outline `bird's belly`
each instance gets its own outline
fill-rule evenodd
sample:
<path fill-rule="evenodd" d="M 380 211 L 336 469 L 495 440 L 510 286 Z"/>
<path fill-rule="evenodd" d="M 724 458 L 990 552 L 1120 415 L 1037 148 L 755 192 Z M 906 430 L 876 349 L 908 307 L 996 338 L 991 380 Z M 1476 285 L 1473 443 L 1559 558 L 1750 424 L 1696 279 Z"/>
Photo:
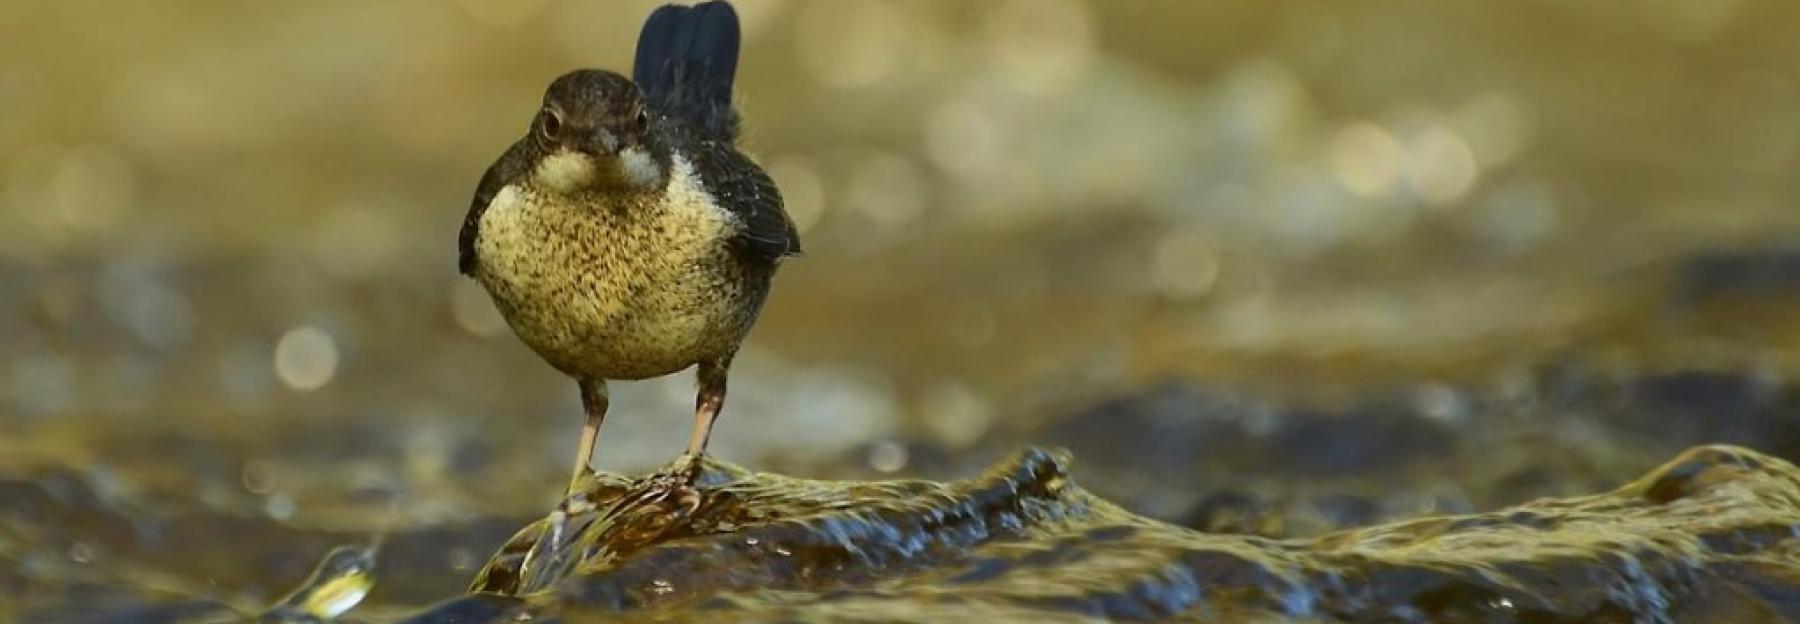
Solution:
<path fill-rule="evenodd" d="M 701 309 L 679 309 L 645 306 L 608 313 L 608 303 L 631 293 L 602 290 L 595 292 L 555 291 L 510 298 L 510 303 L 501 303 L 502 313 L 522 340 L 555 367 L 570 375 L 602 379 L 641 379 L 669 374 L 727 353 L 739 338 L 720 329 L 736 325 L 730 310 L 720 305 L 708 305 Z"/>
<path fill-rule="evenodd" d="M 483 216 L 478 277 L 516 334 L 551 364 L 569 375 L 603 379 L 639 379 L 669 374 L 701 361 L 728 355 L 746 331 L 758 305 L 741 272 L 708 224 L 667 220 L 661 223 L 622 223 L 567 208 L 534 204 L 504 190 Z"/>

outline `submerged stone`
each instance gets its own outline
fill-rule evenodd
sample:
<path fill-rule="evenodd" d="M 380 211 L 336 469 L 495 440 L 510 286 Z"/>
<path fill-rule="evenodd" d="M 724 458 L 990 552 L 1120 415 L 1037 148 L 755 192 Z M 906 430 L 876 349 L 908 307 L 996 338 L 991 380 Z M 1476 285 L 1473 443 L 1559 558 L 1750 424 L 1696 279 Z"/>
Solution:
<path fill-rule="evenodd" d="M 1133 515 L 1073 485 L 1066 454 L 1029 450 L 967 482 L 811 482 L 708 461 L 693 492 L 671 491 L 664 482 L 598 475 L 570 504 L 519 532 L 479 573 L 469 596 L 439 605 L 406 622 L 615 621 L 741 622 L 746 621 L 1032 621 L 1146 620 L 1408 622 L 1776 622 L 1800 619 L 1800 474 L 1787 462 L 1737 447 L 1698 447 L 1620 489 L 1596 496 L 1542 500 L 1490 513 L 1428 517 L 1297 540 L 1200 533 Z"/>

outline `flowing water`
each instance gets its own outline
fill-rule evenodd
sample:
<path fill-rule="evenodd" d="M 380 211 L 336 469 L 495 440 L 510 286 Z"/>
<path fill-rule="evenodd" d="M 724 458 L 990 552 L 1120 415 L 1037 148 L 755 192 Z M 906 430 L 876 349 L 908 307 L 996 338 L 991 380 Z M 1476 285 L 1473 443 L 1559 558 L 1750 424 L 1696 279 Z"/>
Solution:
<path fill-rule="evenodd" d="M 476 575 L 469 594 L 405 615 L 369 616 L 368 621 L 453 624 L 535 621 L 828 622 L 1073 622 L 1119 620 L 1403 622 L 1781 622 L 1800 618 L 1800 470 L 1785 461 L 1734 446 L 1697 447 L 1614 491 L 1583 497 L 1543 500 L 1486 513 L 1428 517 L 1295 539 L 1204 533 L 1137 516 L 1079 487 L 1068 454 L 1029 449 L 965 482 L 837 482 L 796 479 L 708 461 L 690 491 L 657 477 L 595 476 L 552 514 L 521 529 Z M 7 579 L 23 598 L 12 613 L 21 621 L 193 622 L 235 621 L 256 611 L 150 591 L 153 580 L 112 570 L 93 575 L 46 568 L 34 579 Z M 259 615 L 264 622 L 316 622 L 349 610 L 373 582 L 373 548 L 346 547 L 333 550 L 299 589 Z M 94 591 L 88 583 L 107 578 L 147 586 L 131 599 Z M 51 488 L 13 483 L 5 491 L 9 502 L 54 498 Z M 142 518 L 95 512 L 76 516 L 85 522 L 143 526 Z M 31 538 L 30 520 L 9 516 L 9 537 Z M 23 548 L 17 565 L 61 560 Z"/>

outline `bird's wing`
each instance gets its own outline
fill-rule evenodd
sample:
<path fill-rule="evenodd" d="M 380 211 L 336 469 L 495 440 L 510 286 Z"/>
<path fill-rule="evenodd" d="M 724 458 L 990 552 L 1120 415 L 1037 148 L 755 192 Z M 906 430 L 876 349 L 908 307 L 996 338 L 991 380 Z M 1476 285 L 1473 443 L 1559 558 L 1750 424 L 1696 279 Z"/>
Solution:
<path fill-rule="evenodd" d="M 484 173 L 479 183 L 459 233 L 458 248 L 458 268 L 464 275 L 472 275 L 477 262 L 476 243 L 479 232 L 481 217 L 497 194 L 508 182 L 517 178 L 524 166 L 526 144 L 523 140 L 515 143 L 494 162 Z"/>
<path fill-rule="evenodd" d="M 711 190 L 719 204 L 736 215 L 741 223 L 733 242 L 746 257 L 769 264 L 784 256 L 800 253 L 800 244 L 793 224 L 784 211 L 779 191 L 765 172 L 732 146 L 739 133 L 737 115 L 730 100 L 741 43 L 738 17 L 728 2 L 714 1 L 690 6 L 664 5 L 653 12 L 640 31 L 632 78 L 653 107 L 671 114 L 686 133 L 680 138 L 707 188 Z"/>
<path fill-rule="evenodd" d="M 763 169 L 728 144 L 715 141 L 702 141 L 703 146 L 696 151 L 696 170 L 719 204 L 737 216 L 741 224 L 732 240 L 747 257 L 771 263 L 784 256 L 796 255 L 801 252 L 799 237 L 793 223 L 783 209 L 783 201 L 775 184 Z"/>

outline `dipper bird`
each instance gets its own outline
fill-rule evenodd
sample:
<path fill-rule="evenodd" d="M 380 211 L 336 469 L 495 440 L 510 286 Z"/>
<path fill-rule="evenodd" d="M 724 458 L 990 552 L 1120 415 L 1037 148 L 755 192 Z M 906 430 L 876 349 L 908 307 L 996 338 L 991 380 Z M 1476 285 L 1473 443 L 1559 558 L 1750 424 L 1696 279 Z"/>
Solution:
<path fill-rule="evenodd" d="M 756 318 L 781 259 L 801 251 L 798 237 L 773 180 L 737 148 L 740 121 L 730 99 L 740 44 L 738 17 L 728 3 L 717 1 L 691 6 L 665 5 L 652 12 L 641 30 L 631 79 L 607 70 L 580 69 L 554 79 L 528 129 L 482 176 L 459 235 L 459 269 L 486 288 L 514 333 L 551 365 L 577 381 L 586 416 L 569 490 L 584 476 L 608 405 L 607 380 L 639 380 L 697 367 L 698 391 L 691 438 L 677 470 L 690 482 L 725 399 L 729 365 Z"/>

